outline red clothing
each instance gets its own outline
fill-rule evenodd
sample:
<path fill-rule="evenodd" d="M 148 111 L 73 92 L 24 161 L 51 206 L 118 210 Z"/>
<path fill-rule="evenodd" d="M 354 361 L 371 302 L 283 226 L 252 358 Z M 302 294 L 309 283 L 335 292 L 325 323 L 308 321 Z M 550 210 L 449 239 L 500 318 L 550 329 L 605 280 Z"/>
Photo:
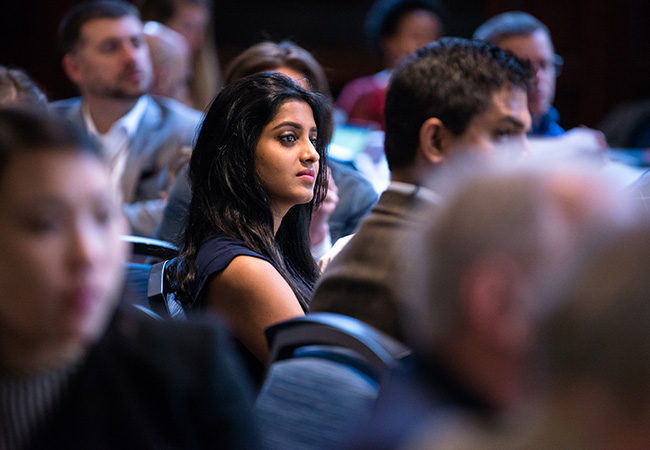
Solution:
<path fill-rule="evenodd" d="M 347 84 L 339 95 L 337 102 L 337 107 L 346 112 L 349 121 L 371 121 L 379 124 L 382 130 L 385 130 L 384 108 L 388 83 L 390 76 L 390 71 L 386 70 L 373 75 L 356 79 Z"/>

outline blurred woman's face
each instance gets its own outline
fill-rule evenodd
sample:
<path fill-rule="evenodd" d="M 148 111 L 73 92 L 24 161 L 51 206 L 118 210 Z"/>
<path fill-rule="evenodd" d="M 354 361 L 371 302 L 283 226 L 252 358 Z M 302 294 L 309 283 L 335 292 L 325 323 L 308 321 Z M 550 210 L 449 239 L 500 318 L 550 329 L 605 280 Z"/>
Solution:
<path fill-rule="evenodd" d="M 10 160 L 0 178 L 0 342 L 23 346 L 27 348 L 73 341 L 84 343 L 94 340 L 103 330 L 114 308 L 115 294 L 119 289 L 121 280 L 121 263 L 125 254 L 125 245 L 119 240 L 125 223 L 111 190 L 108 170 L 94 156 L 62 151 L 57 152 L 31 151 Z"/>
<path fill-rule="evenodd" d="M 275 117 L 264 127 L 256 148 L 256 168 L 262 184 L 271 202 L 271 208 L 276 216 L 283 216 L 294 205 L 307 203 L 312 200 L 314 185 L 319 169 L 319 155 L 315 147 L 318 132 L 311 108 L 306 102 L 299 100 L 288 100 L 279 109 Z"/>

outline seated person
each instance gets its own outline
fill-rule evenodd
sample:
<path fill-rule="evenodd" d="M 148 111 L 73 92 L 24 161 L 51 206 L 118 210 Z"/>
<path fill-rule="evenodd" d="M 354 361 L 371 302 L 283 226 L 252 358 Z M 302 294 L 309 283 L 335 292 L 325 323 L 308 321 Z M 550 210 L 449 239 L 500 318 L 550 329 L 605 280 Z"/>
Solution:
<path fill-rule="evenodd" d="M 176 100 L 189 106 L 191 103 L 189 95 L 188 80 L 191 76 L 190 58 L 189 49 L 186 39 L 181 35 L 173 30 L 157 22 L 145 22 L 144 33 L 150 51 L 153 71 L 153 80 L 151 90 L 152 95 L 167 97 Z"/>
<path fill-rule="evenodd" d="M 437 449 L 436 440 L 453 426 L 461 426 L 470 421 L 491 429 L 516 415 L 543 391 L 537 347 L 541 333 L 540 324 L 556 304 L 545 295 L 545 289 L 556 288 L 557 274 L 565 274 L 572 265 L 574 256 L 589 248 L 604 232 L 634 221 L 634 215 L 619 186 L 585 167 L 511 167 L 493 168 L 484 163 L 474 168 L 462 166 L 463 172 L 452 171 L 447 180 L 453 186 L 443 207 L 429 211 L 429 220 L 422 223 L 402 250 L 399 269 L 393 275 L 403 297 L 398 318 L 406 331 L 405 341 L 414 351 L 416 365 L 395 373 L 380 393 L 375 416 L 351 448 L 400 448 L 408 442 L 421 441 L 424 448 Z M 568 349 L 566 363 L 574 367 L 587 353 Z M 589 360 L 598 360 L 602 350 L 596 340 L 591 348 L 596 354 Z M 559 445 L 547 447 L 525 446 L 511 448 L 591 448 Z M 601 277 L 606 280 L 611 272 L 603 269 Z M 595 297 L 586 295 L 584 299 L 588 304 Z"/>
<path fill-rule="evenodd" d="M 528 134 L 530 138 L 562 137 L 568 141 L 563 149 L 573 148 L 575 152 L 600 154 L 608 147 L 604 136 L 601 132 L 584 127 L 573 128 L 567 132 L 559 125 L 559 113 L 552 105 L 555 96 L 556 78 L 560 75 L 563 65 L 563 59 L 555 53 L 549 29 L 535 17 L 523 12 L 514 11 L 498 15 L 488 20 L 475 31 L 474 38 L 480 39 L 510 51 L 520 58 L 529 61 L 535 73 L 532 87 L 528 92 L 528 106 L 532 120 L 532 125 Z M 558 143 L 534 138 L 531 142 L 531 150 L 546 153 L 553 152 Z"/>
<path fill-rule="evenodd" d="M 3 290 L 0 313 L 0 448 L 24 449 L 159 448 L 259 448 L 252 419 L 250 388 L 224 327 L 215 323 L 163 322 L 126 316 L 115 311 L 122 278 L 122 264 L 127 249 L 120 237 L 127 227 L 110 182 L 109 169 L 92 146 L 66 121 L 23 111 L 6 109 L 0 111 L 0 285 Z"/>
<path fill-rule="evenodd" d="M 213 0 L 136 0 L 132 3 L 139 8 L 144 21 L 154 21 L 160 23 L 183 36 L 188 45 L 191 75 L 186 81 L 192 108 L 202 111 L 208 106 L 221 87 L 222 80 L 213 27 Z"/>
<path fill-rule="evenodd" d="M 302 88 L 291 79 L 279 73 L 267 72 L 248 76 L 226 86 L 212 103 L 198 136 L 189 166 L 192 194 L 180 255 L 170 267 L 169 278 L 178 299 L 190 310 L 215 313 L 223 317 L 240 343 L 252 373 L 260 379 L 269 355 L 264 330 L 270 325 L 303 314 L 308 310 L 313 286 L 319 273 L 309 247 L 309 224 L 312 211 L 325 199 L 327 183 L 326 148 L 330 134 L 331 110 L 325 98 Z"/>
<path fill-rule="evenodd" d="M 264 71 L 277 71 L 286 75 L 301 83 L 305 87 L 330 98 L 330 92 L 325 73 L 320 65 L 309 52 L 295 44 L 287 41 L 278 43 L 266 41 L 251 46 L 232 61 L 225 70 L 225 82 L 229 84 L 245 76 Z M 377 200 L 377 195 L 372 186 L 359 172 L 344 164 L 331 160 L 329 164 L 333 181 L 337 188 L 338 202 L 328 218 L 324 216 L 317 217 L 313 222 L 312 227 L 322 228 L 325 224 L 329 229 L 329 234 L 312 229 L 312 237 L 321 236 L 321 240 L 313 240 L 311 244 L 319 255 L 323 253 L 341 237 L 353 233 L 363 217 L 367 215 Z M 177 243 L 185 218 L 191 195 L 187 172 L 185 168 L 179 175 L 178 180 L 172 188 L 161 225 L 157 233 L 157 237 L 170 242 Z"/>
<path fill-rule="evenodd" d="M 111 166 L 113 183 L 121 189 L 123 208 L 131 226 L 130 234 L 152 237 L 160 223 L 167 202 L 166 198 L 178 166 L 186 161 L 185 150 L 192 142 L 201 114 L 172 99 L 149 95 L 153 76 L 150 54 L 144 36 L 144 27 L 137 9 L 125 0 L 97 0 L 77 3 L 66 14 L 59 27 L 60 45 L 64 52 L 62 61 L 65 74 L 79 89 L 81 97 L 60 100 L 51 104 L 53 110 L 83 129 L 86 134 L 100 143 L 102 152 Z"/>
<path fill-rule="evenodd" d="M 650 340 L 647 333 L 650 328 L 650 310 L 648 302 L 650 280 L 647 276 L 647 268 L 650 263 L 650 228 L 646 222 L 631 229 L 599 236 L 597 245 L 577 257 L 571 267 L 555 285 L 556 291 L 551 298 L 558 307 L 544 323 L 540 354 L 545 362 L 547 377 L 546 388 L 538 400 L 522 414 L 498 430 L 487 428 L 482 424 L 465 424 L 437 441 L 425 435 L 409 448 L 413 450 L 444 450 L 587 449 L 610 450 L 650 448 Z"/>
<path fill-rule="evenodd" d="M 4 66 L 0 66 L 0 106 L 22 106 L 35 108 L 43 110 L 47 109 L 47 98 L 30 77 L 24 71 L 17 69 L 11 69 Z"/>
<path fill-rule="evenodd" d="M 382 130 L 385 129 L 384 110 L 386 91 L 392 71 L 405 57 L 421 47 L 440 38 L 444 33 L 444 13 L 442 5 L 435 0 L 376 0 L 366 16 L 365 32 L 372 49 L 382 56 L 385 69 L 378 73 L 353 80 L 344 87 L 337 100 L 337 107 L 344 111 L 350 121 L 375 122 Z"/>

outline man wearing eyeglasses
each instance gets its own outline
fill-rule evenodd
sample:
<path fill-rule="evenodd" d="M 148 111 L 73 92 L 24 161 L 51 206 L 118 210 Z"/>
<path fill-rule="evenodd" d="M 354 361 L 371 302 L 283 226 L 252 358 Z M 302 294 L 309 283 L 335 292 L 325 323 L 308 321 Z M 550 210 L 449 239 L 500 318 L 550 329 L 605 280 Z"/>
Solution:
<path fill-rule="evenodd" d="M 555 93 L 556 78 L 560 73 L 563 62 L 562 58 L 554 53 L 554 49 L 548 28 L 536 18 L 524 12 L 514 11 L 498 15 L 488 20 L 475 31 L 474 38 L 483 40 L 512 52 L 519 58 L 529 60 L 536 74 L 533 88 L 528 91 L 528 105 L 532 120 L 532 126 L 529 136 L 547 137 L 560 135 L 565 132 L 558 124 L 559 115 L 557 111 L 552 105 Z"/>

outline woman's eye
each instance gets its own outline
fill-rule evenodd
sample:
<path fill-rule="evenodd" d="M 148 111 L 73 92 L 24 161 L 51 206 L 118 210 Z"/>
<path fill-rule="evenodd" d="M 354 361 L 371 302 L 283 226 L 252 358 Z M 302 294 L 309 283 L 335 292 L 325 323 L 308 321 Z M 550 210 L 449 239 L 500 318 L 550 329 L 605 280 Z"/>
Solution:
<path fill-rule="evenodd" d="M 310 138 L 310 140 L 313 146 L 316 147 L 318 142 L 318 138 L 317 137 L 314 137 Z"/>
<path fill-rule="evenodd" d="M 292 134 L 287 134 L 289 135 L 284 135 L 280 136 L 280 140 L 284 142 L 291 143 L 295 142 L 296 140 L 296 136 Z"/>

